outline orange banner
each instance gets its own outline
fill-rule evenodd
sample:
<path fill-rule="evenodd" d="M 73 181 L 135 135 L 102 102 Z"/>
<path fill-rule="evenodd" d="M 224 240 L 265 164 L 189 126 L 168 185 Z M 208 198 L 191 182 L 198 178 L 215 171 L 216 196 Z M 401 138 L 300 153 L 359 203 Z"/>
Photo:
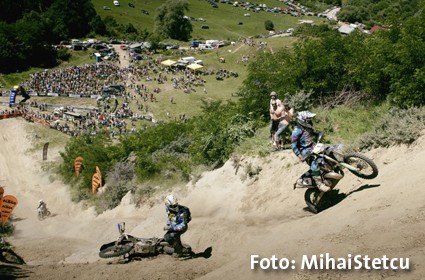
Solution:
<path fill-rule="evenodd" d="M 79 156 L 77 156 L 74 160 L 74 167 L 75 173 L 78 178 L 79 175 L 81 166 L 83 161 L 83 157 Z"/>
<path fill-rule="evenodd" d="M 16 206 L 18 203 L 17 199 L 13 196 L 11 195 L 7 195 L 2 198 L 1 212 L 2 224 L 3 226 L 7 221 L 11 214 L 13 210 Z"/>
<path fill-rule="evenodd" d="M 96 166 L 96 173 L 98 173 L 101 177 L 101 172 L 98 166 Z"/>
<path fill-rule="evenodd" d="M 94 173 L 92 177 L 92 193 L 96 193 L 97 190 L 100 186 L 101 188 L 101 177 L 98 173 Z"/>

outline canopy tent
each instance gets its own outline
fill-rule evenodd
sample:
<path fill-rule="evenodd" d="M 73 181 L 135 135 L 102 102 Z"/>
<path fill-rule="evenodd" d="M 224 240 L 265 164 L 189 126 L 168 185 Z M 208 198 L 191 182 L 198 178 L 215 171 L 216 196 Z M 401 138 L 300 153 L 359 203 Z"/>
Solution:
<path fill-rule="evenodd" d="M 188 68 L 194 70 L 194 71 L 199 69 L 202 68 L 203 68 L 203 66 L 198 64 L 190 64 L 186 66 Z"/>
<path fill-rule="evenodd" d="M 161 64 L 167 66 L 171 66 L 177 63 L 176 62 L 176 61 L 168 59 L 166 60 L 161 62 Z"/>

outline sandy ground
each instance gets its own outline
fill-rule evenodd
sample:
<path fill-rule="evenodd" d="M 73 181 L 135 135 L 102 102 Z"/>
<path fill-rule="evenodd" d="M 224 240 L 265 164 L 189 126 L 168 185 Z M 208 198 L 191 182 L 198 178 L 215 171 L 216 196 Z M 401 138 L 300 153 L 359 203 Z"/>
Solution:
<path fill-rule="evenodd" d="M 26 265 L 0 263 L 0 279 L 9 279 L 216 279 L 425 279 L 425 192 L 424 187 L 425 135 L 408 148 L 404 146 L 373 150 L 367 153 L 378 165 L 380 173 L 376 179 L 369 181 L 359 179 L 348 173 L 338 186 L 341 202 L 317 215 L 306 212 L 302 189 L 292 190 L 293 181 L 308 167 L 297 161 L 290 151 L 280 151 L 265 159 L 245 158 L 237 173 L 230 160 L 221 168 L 204 174 L 196 183 L 191 183 L 176 190 L 182 204 L 189 206 L 193 217 L 189 230 L 183 237 L 184 242 L 191 244 L 198 257 L 190 260 L 179 260 L 165 255 L 126 263 L 98 258 L 98 252 L 100 245 L 114 240 L 118 235 L 115 224 L 125 221 L 128 233 L 141 237 L 161 236 L 163 224 L 166 218 L 162 199 L 165 193 L 152 198 L 143 208 L 135 208 L 126 196 L 119 207 L 99 215 L 81 205 L 70 202 L 68 186 L 54 179 L 48 171 L 41 171 L 41 151 L 33 151 L 32 144 L 43 139 L 35 139 L 29 132 L 34 125 L 21 119 L 0 120 L 0 185 L 5 185 L 5 195 L 10 194 L 18 198 L 19 203 L 14 212 L 15 235 L 7 240 L 15 246 L 15 251 L 25 260 Z M 354 259 L 354 255 L 409 259 L 410 271 L 386 269 L 335 270 L 302 268 L 303 258 L 327 253 L 334 258 Z M 270 258 L 274 255 L 294 261 L 294 269 L 280 270 L 250 270 L 251 255 L 257 255 L 261 258 Z M 37 220 L 36 206 L 42 197 L 54 215 L 42 221 Z M 249 164 L 263 168 L 255 178 L 246 178 L 245 173 Z M 58 150 L 50 150 L 48 156 L 50 162 L 59 158 Z"/>

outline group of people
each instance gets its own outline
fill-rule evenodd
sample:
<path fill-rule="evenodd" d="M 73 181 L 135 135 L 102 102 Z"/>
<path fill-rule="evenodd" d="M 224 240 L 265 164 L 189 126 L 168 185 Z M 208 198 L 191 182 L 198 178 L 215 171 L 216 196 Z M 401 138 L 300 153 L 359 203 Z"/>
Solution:
<path fill-rule="evenodd" d="M 315 144 L 313 139 L 319 134 L 314 130 L 312 121 L 316 114 L 308 111 L 302 111 L 297 113 L 296 124 L 291 135 L 291 149 L 301 162 L 306 162 L 311 168 L 296 182 L 300 187 L 312 185 L 316 187 L 321 191 L 326 192 L 330 190 L 330 187 L 324 184 L 320 174 L 320 167 L 315 158 L 310 156 Z M 277 94 L 273 91 L 270 95 L 270 116 L 271 120 L 270 129 L 270 136 L 273 147 L 278 149 L 283 147 L 285 132 L 293 118 L 294 114 L 294 108 L 290 108 L 288 103 L 277 98 Z M 312 179 L 311 183 L 303 178 L 310 178 Z"/>

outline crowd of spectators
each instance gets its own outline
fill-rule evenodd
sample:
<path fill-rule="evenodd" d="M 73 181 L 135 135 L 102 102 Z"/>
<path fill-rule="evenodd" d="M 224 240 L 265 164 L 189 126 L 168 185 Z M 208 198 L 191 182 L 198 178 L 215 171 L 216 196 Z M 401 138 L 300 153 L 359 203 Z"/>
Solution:
<path fill-rule="evenodd" d="M 2 115 L 9 115 L 18 110 L 28 121 L 37 121 L 70 135 L 75 136 L 85 133 L 96 134 L 101 130 L 105 129 L 113 136 L 136 131 L 136 121 L 143 119 L 149 121 L 149 125 L 142 125 L 137 127 L 149 127 L 156 123 L 149 106 L 142 102 L 158 102 L 157 96 L 161 93 L 162 89 L 161 85 L 169 82 L 171 87 L 187 93 L 196 92 L 196 87 L 201 87 L 206 94 L 204 75 L 212 74 L 216 71 L 198 72 L 185 68 L 165 66 L 161 64 L 162 58 L 132 64 L 128 67 L 121 68 L 117 65 L 110 62 L 102 62 L 52 70 L 45 70 L 31 74 L 28 79 L 24 81 L 23 85 L 28 93 L 33 96 L 38 95 L 45 96 L 53 93 L 62 96 L 76 95 L 82 97 L 96 98 L 97 109 L 81 114 L 76 119 L 75 114 L 66 114 L 65 111 L 71 112 L 75 109 L 71 105 L 60 112 L 49 110 L 52 106 L 45 103 L 41 103 L 31 98 L 29 105 L 18 109 L 9 108 L 2 111 Z M 120 84 L 124 86 L 125 90 L 113 92 L 105 92 L 106 87 L 113 84 Z M 225 78 L 232 76 L 237 77 L 237 73 L 218 68 L 217 74 Z M 188 117 L 184 113 L 179 115 L 179 118 L 175 117 L 176 121 L 187 121 Z M 175 104 L 174 97 L 170 97 L 171 104 Z M 1 93 L 6 96 L 10 92 L 6 90 Z M 122 104 L 118 104 L 118 97 L 122 100 Z M 132 106 L 134 113 L 130 107 L 133 102 L 137 104 Z M 167 111 L 167 118 L 171 117 Z"/>
<path fill-rule="evenodd" d="M 75 94 L 83 96 L 88 96 L 102 94 L 104 86 L 111 84 L 122 83 L 126 78 L 127 72 L 127 68 L 120 68 L 116 65 L 109 63 L 98 63 L 94 64 L 86 64 L 82 66 L 74 66 L 67 68 L 63 68 L 52 70 L 46 70 L 32 74 L 31 74 L 29 79 L 25 80 L 24 85 L 25 88 L 29 94 L 43 94 L 45 95 L 49 93 L 66 94 Z"/>

